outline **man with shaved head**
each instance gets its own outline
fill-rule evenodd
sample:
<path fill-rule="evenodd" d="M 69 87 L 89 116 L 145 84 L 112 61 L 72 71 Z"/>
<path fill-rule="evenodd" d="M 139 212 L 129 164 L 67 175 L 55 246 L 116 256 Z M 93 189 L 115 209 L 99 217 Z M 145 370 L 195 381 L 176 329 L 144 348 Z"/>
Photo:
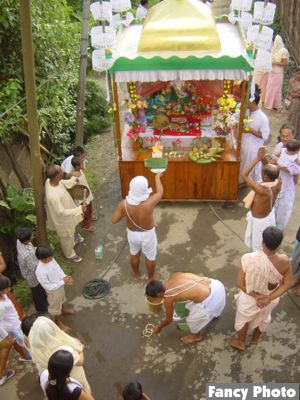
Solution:
<path fill-rule="evenodd" d="M 78 223 L 83 220 L 84 206 L 77 206 L 67 190 L 77 183 L 75 176 L 67 180 L 62 180 L 63 174 L 61 167 L 53 164 L 48 166 L 46 172 L 47 178 L 45 185 L 45 190 L 46 208 L 49 228 L 55 230 L 59 237 L 63 254 L 64 254 L 67 259 L 73 262 L 80 262 L 82 259 L 75 253 L 74 248 L 75 245 L 81 243 L 84 239 L 80 236 L 74 240 L 75 229 Z"/>
<path fill-rule="evenodd" d="M 245 182 L 252 190 L 244 199 L 245 207 L 250 209 L 247 215 L 247 227 L 245 235 L 245 244 L 253 251 L 261 250 L 262 244 L 262 233 L 264 229 L 270 226 L 275 226 L 275 215 L 273 207 L 281 188 L 281 182 L 278 181 L 279 173 L 279 168 L 273 164 L 265 164 L 266 156 L 266 147 L 261 147 L 258 151 L 256 158 L 245 167 L 241 174 Z M 258 183 L 252 179 L 250 175 L 252 171 L 261 161 L 264 164 L 262 169 L 262 178 L 263 182 Z"/>

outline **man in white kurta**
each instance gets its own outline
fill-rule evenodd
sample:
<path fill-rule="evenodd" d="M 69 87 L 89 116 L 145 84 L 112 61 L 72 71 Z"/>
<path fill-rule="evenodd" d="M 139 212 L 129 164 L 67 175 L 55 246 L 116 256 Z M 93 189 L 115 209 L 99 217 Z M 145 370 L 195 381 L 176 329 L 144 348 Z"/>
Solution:
<path fill-rule="evenodd" d="M 81 257 L 77 256 L 74 250 L 75 241 L 74 240 L 75 229 L 78 223 L 82 221 L 83 217 L 83 207 L 75 205 L 74 201 L 68 192 L 66 186 L 69 188 L 77 184 L 75 176 L 68 180 L 62 180 L 63 173 L 61 169 L 58 165 L 50 165 L 47 169 L 47 178 L 45 185 L 45 192 L 46 208 L 49 228 L 56 231 L 60 240 L 62 251 L 66 258 L 77 263 L 81 261 Z"/>
<path fill-rule="evenodd" d="M 269 137 L 270 132 L 269 123 L 267 116 L 259 109 L 258 104 L 260 99 L 258 94 L 256 94 L 254 100 L 255 101 L 249 101 L 250 117 L 249 116 L 250 121 L 242 135 L 241 148 L 241 156 L 240 171 L 243 171 L 246 165 L 247 165 L 255 159 L 259 148 L 263 146 L 266 141 Z M 261 182 L 261 162 L 252 170 L 251 175 L 252 179 L 257 182 Z M 240 177 L 240 183 L 242 180 Z"/>
<path fill-rule="evenodd" d="M 295 197 L 296 191 L 296 187 L 295 176 L 300 175 L 300 166 L 293 160 L 289 163 L 288 160 L 289 156 L 285 153 L 287 149 L 282 149 L 282 153 L 277 162 L 280 169 L 280 174 L 282 182 L 282 186 L 275 205 L 275 211 L 276 225 L 279 229 L 284 230 L 287 226 L 291 217 L 294 206 Z M 287 162 L 284 163 L 285 158 L 287 158 Z"/>

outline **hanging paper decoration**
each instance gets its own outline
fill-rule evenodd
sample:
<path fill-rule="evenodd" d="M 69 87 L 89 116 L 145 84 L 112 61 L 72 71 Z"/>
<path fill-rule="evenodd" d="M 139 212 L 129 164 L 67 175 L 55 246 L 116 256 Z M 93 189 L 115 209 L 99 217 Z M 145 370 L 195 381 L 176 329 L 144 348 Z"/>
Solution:
<path fill-rule="evenodd" d="M 250 11 L 252 6 L 252 0 L 232 0 L 231 5 L 231 9 L 241 11 Z"/>
<path fill-rule="evenodd" d="M 115 12 L 123 12 L 127 11 L 131 9 L 131 1 L 129 0 L 111 0 L 112 10 Z"/>
<path fill-rule="evenodd" d="M 100 49 L 98 50 L 94 50 L 92 54 L 92 64 L 93 70 L 101 72 L 106 70 L 110 68 L 113 64 L 114 63 L 114 59 L 112 51 L 108 49 Z"/>
<path fill-rule="evenodd" d="M 257 52 L 256 58 L 254 62 L 255 69 L 262 72 L 268 72 L 272 71 L 272 58 L 271 53 L 265 50 L 261 49 L 260 48 Z"/>
<path fill-rule="evenodd" d="M 259 32 L 259 27 L 260 26 L 256 25 L 255 26 L 251 26 L 248 30 L 247 35 L 247 42 L 250 43 L 254 43 L 254 46 L 258 49 L 270 50 L 272 46 L 273 31 L 274 30 L 268 27 L 264 26 L 263 25 L 261 32 Z"/>
<path fill-rule="evenodd" d="M 91 27 L 91 46 L 97 49 L 110 49 L 114 47 L 116 43 L 116 30 L 112 27 L 104 27 L 104 32 L 102 26 Z"/>
<path fill-rule="evenodd" d="M 111 23 L 110 25 L 116 29 L 120 26 L 122 22 L 120 13 L 115 13 L 117 14 L 113 14 Z"/>
<path fill-rule="evenodd" d="M 106 1 L 101 2 L 97 1 L 99 2 L 95 2 L 90 5 L 90 10 L 93 16 L 94 20 L 108 21 L 109 22 L 109 24 L 112 19 L 112 6 L 110 2 Z"/>
<path fill-rule="evenodd" d="M 243 30 L 247 32 L 248 29 L 251 25 L 252 27 L 253 18 L 251 14 L 247 12 L 242 11 L 240 21 L 241 25 L 243 29 Z"/>
<path fill-rule="evenodd" d="M 259 31 L 254 44 L 257 49 L 269 50 L 270 51 L 272 47 L 273 31 L 274 30 L 268 27 L 264 26 L 263 27 L 260 33 Z"/>
<path fill-rule="evenodd" d="M 132 13 L 130 12 L 126 12 L 125 19 L 121 19 L 121 23 L 126 27 L 128 27 L 134 19 L 134 17 Z"/>
<path fill-rule="evenodd" d="M 276 8 L 276 4 L 268 3 L 265 7 L 263 1 L 258 1 L 254 3 L 254 17 L 253 15 L 254 22 L 259 23 L 265 25 L 269 25 L 273 23 L 275 15 Z"/>

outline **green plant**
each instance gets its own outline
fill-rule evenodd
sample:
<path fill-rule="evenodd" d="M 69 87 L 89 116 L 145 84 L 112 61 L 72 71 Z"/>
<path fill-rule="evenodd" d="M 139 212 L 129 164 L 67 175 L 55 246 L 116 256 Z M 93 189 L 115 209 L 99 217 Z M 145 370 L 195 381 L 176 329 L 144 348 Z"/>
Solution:
<path fill-rule="evenodd" d="M 87 79 L 86 84 L 85 114 L 84 127 L 84 136 L 85 142 L 94 134 L 98 134 L 104 129 L 110 127 L 111 123 L 111 119 L 108 110 L 108 104 L 106 98 L 106 94 L 104 90 L 99 83 L 91 79 Z"/>
<path fill-rule="evenodd" d="M 23 307 L 28 307 L 32 302 L 32 296 L 31 291 L 26 282 L 24 279 L 20 279 L 12 288 L 13 293 L 17 300 L 22 306 Z"/>
<path fill-rule="evenodd" d="M 0 232 L 8 234 L 13 233 L 15 229 L 19 226 L 27 226 L 34 227 L 36 224 L 36 217 L 34 214 L 35 207 L 35 203 L 32 194 L 32 192 L 24 190 L 22 191 L 17 191 L 13 186 L 8 186 L 6 190 L 6 198 L 0 201 L 0 205 L 5 211 L 5 221 L 0 227 Z"/>
<path fill-rule="evenodd" d="M 81 7 L 81 2 L 62 0 L 55 0 L 46 2 L 42 0 L 36 0 L 31 3 L 37 89 L 39 120 L 40 125 L 47 128 L 42 129 L 41 136 L 45 145 L 50 144 L 55 153 L 59 155 L 66 151 L 69 147 L 75 126 L 77 89 L 79 70 L 79 56 L 81 23 L 74 16 Z M 23 64 L 19 12 L 19 0 L 1 0 L 0 37 L 0 112 L 1 116 L 0 133 L 0 142 L 6 142 L 21 129 L 27 129 L 27 117 L 23 77 Z"/>

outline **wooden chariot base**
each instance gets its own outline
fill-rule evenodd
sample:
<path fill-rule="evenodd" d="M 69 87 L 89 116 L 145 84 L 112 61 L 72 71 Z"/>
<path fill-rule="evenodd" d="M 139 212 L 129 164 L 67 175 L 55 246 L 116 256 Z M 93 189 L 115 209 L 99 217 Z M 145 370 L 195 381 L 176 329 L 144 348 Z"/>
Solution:
<path fill-rule="evenodd" d="M 237 199 L 238 185 L 240 162 L 236 160 L 235 150 L 225 146 L 225 150 L 221 154 L 221 158 L 214 162 L 207 164 L 200 164 L 189 160 L 188 155 L 190 148 L 180 148 L 175 150 L 185 152 L 185 156 L 178 158 L 168 157 L 168 168 L 163 174 L 162 182 L 164 187 L 164 193 L 163 200 L 170 201 L 236 201 Z M 119 161 L 119 166 L 122 196 L 124 199 L 128 193 L 129 183 L 132 178 L 139 175 L 145 176 L 148 180 L 151 187 L 155 190 L 155 174 L 150 170 L 144 166 L 144 159 L 153 156 L 150 149 L 143 152 L 132 151 L 130 155 L 130 160 L 124 160 Z"/>

